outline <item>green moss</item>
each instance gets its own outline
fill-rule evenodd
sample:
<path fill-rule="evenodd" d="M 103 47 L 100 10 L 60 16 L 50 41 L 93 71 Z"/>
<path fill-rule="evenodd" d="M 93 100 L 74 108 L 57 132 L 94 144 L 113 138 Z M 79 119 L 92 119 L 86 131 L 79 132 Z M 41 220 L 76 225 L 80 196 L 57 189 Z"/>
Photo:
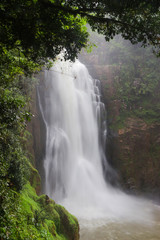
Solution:
<path fill-rule="evenodd" d="M 49 232 L 54 236 L 56 236 L 57 235 L 56 230 L 56 229 L 54 221 L 46 219 L 45 218 L 45 223 L 43 224 L 46 224 L 46 227 Z"/>
<path fill-rule="evenodd" d="M 140 109 L 134 110 L 134 112 L 135 116 L 140 118 L 144 120 L 147 124 L 150 124 L 155 123 L 160 121 L 160 115 L 159 111 L 155 110 L 157 109 L 151 108 L 145 108 L 147 109 L 142 108 L 144 109 Z"/>
<path fill-rule="evenodd" d="M 64 235 L 68 239 L 79 239 L 79 227 L 77 219 L 72 215 L 68 213 L 68 212 L 63 206 L 59 205 L 56 204 L 55 207 L 56 210 L 59 214 L 61 223 L 60 225 L 60 229 Z"/>
<path fill-rule="evenodd" d="M 116 130 L 125 128 L 126 124 L 126 121 L 128 118 L 139 119 L 143 120 L 146 124 L 150 125 L 154 123 L 159 123 L 160 121 L 160 111 L 155 107 L 157 106 L 152 106 L 152 108 L 148 106 L 144 107 L 141 107 L 136 109 L 130 110 L 125 109 L 121 110 L 119 114 L 114 121 L 110 121 L 109 128 L 116 131 Z M 143 106 L 143 103 L 141 103 L 141 106 Z"/>
<path fill-rule="evenodd" d="M 11 214 L 10 219 L 10 223 L 8 227 L 4 226 L 4 228 L 0 229 L 1 232 L 4 239 L 21 240 L 43 239 L 48 240 L 65 240 L 70 239 L 77 240 L 79 235 L 78 234 L 78 223 L 75 217 L 70 214 L 62 207 L 58 205 L 46 195 L 37 196 L 35 189 L 28 182 L 19 195 L 17 207 Z M 3 236 L 9 236 L 6 238 Z"/>
<path fill-rule="evenodd" d="M 130 116 L 131 118 L 131 112 L 127 111 L 123 111 L 120 113 L 121 114 L 117 116 L 115 120 L 114 118 L 114 121 L 111 121 L 109 125 L 109 128 L 116 131 L 120 129 L 123 129 L 125 126 L 126 121 Z"/>
<path fill-rule="evenodd" d="M 60 217 L 58 213 L 55 208 L 55 202 L 46 195 L 43 195 L 39 197 L 38 201 L 40 205 L 42 210 L 41 213 L 41 218 L 44 219 L 50 220 L 54 222 L 55 228 L 58 233 L 60 233 Z"/>
<path fill-rule="evenodd" d="M 31 186 L 35 189 L 37 194 L 41 193 L 40 192 L 41 186 L 41 179 L 37 169 L 34 168 L 31 163 L 29 163 L 30 175 L 30 180 L 29 178 Z"/>

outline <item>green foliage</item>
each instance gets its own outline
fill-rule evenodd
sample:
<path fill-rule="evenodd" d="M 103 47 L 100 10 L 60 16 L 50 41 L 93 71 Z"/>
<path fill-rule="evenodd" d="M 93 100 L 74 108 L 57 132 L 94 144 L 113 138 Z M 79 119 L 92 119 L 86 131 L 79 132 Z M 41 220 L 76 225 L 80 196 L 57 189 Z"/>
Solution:
<path fill-rule="evenodd" d="M 106 1 L 102 0 L 97 3 L 93 1 L 89 0 L 82 1 L 72 0 L 68 1 L 51 1 L 54 3 L 54 7 L 58 10 L 63 11 L 64 13 L 68 12 L 74 15 L 78 14 L 82 17 L 85 17 L 87 21 L 90 25 L 93 31 L 97 30 L 97 32 L 103 34 L 107 41 L 114 38 L 114 35 L 121 34 L 124 39 L 128 39 L 134 44 L 140 42 L 142 46 L 146 46 L 149 44 L 155 46 L 155 49 L 159 50 L 159 26 L 160 20 L 159 11 L 160 1 L 140 1 L 136 0 L 131 2 L 122 0 L 116 1 Z"/>
<path fill-rule="evenodd" d="M 152 54 L 151 48 L 141 49 L 139 45 L 134 46 L 129 43 L 124 41 L 118 36 L 112 43 L 108 49 L 108 53 L 110 57 L 110 64 L 114 66 L 114 75 L 115 77 L 114 82 L 115 94 L 113 98 L 118 100 L 120 103 L 120 115 L 121 121 L 123 118 L 123 124 L 127 117 L 137 117 L 142 119 L 148 123 L 158 122 L 160 119 L 160 108 L 159 104 L 160 96 L 159 88 L 160 84 L 159 76 L 160 72 L 159 65 L 159 60 Z M 116 122 L 119 122 L 118 118 Z"/>
<path fill-rule="evenodd" d="M 26 61 L 23 62 L 23 67 L 17 58 L 16 50 L 7 51 L 4 47 L 0 57 L 0 68 L 1 72 L 0 81 L 0 107 L 1 111 L 0 120 L 0 143 L 1 165 L 6 167 L 1 168 L 6 170 L 0 174 L 0 179 L 2 175 L 4 180 L 6 180 L 11 188 L 13 188 L 18 191 L 22 189 L 22 187 L 25 182 L 27 170 L 27 160 L 24 154 L 22 147 L 21 139 L 25 130 L 26 122 L 30 119 L 31 115 L 28 109 L 29 107 L 28 103 L 29 97 L 29 93 L 31 90 L 33 83 L 31 84 L 22 76 L 27 74 L 30 75 L 30 72 L 39 70 L 39 66 Z"/>
<path fill-rule="evenodd" d="M 45 63 L 48 58 L 56 59 L 54 58 L 65 48 L 65 58 L 73 60 L 81 49 L 86 46 L 88 35 L 85 25 L 87 21 L 93 30 L 97 30 L 98 33 L 104 34 L 107 41 L 108 41 L 118 34 L 121 34 L 124 39 L 129 39 L 133 44 L 140 42 L 144 46 L 149 44 L 152 45 L 158 50 L 160 45 L 159 40 L 159 32 L 160 20 L 159 11 L 160 3 L 158 0 L 154 1 L 140 1 L 136 0 L 131 2 L 122 0 L 116 1 L 102 0 L 97 3 L 90 0 L 81 1 L 75 0 L 70 0 L 66 1 L 62 0 L 30 0 L 26 1 L 22 0 L 13 1 L 3 0 L 0 5 L 0 42 L 9 49 L 18 49 L 20 47 L 24 55 L 29 59 L 37 62 L 38 63 Z"/>
<path fill-rule="evenodd" d="M 20 47 L 24 55 L 28 59 L 38 63 L 43 63 L 47 62 L 47 59 L 50 58 L 54 59 L 65 48 L 65 58 L 73 60 L 77 54 L 86 43 L 88 35 L 85 27 L 84 26 L 84 21 L 78 16 L 73 16 L 68 12 L 64 12 L 55 8 L 55 1 L 44 0 L 40 1 L 31 1 L 33 0 L 26 1 L 22 0 L 14 1 L 8 1 L 6 0 L 1 3 L 0 12 L 0 35 L 1 43 L 12 49 L 17 49 Z"/>
<path fill-rule="evenodd" d="M 16 49 L 9 50 L 1 45 L 0 60 L 0 69 L 1 73 L 0 80 L 0 151 L 0 237 L 3 239 L 20 239 L 16 232 L 17 230 L 17 226 L 15 218 L 16 216 L 16 212 L 19 211 L 19 194 L 29 177 L 29 161 L 26 156 L 25 151 L 24 144 L 27 139 L 25 139 L 26 126 L 27 122 L 32 116 L 29 110 L 29 97 L 35 81 L 34 78 L 32 81 L 31 73 L 37 72 L 42 67 L 35 63 L 27 60 L 21 51 Z M 11 231 L 15 238 L 10 238 L 9 234 Z"/>
<path fill-rule="evenodd" d="M 6 219 L 2 218 L 2 215 L 0 215 L 0 232 L 0 237 L 4 239 L 15 240 L 25 240 L 23 239 L 29 240 L 33 239 L 35 240 L 39 239 L 54 240 L 67 240 L 71 239 L 78 234 L 78 223 L 76 219 L 60 206 L 55 204 L 55 202 L 50 199 L 45 195 L 38 197 L 35 192 L 35 191 L 28 182 L 23 189 L 19 195 L 11 191 L 9 196 L 13 202 L 12 207 L 9 203 L 9 208 L 5 209 L 6 213 Z M 63 218 L 69 219 L 65 226 L 65 232 L 63 226 L 64 226 Z"/>

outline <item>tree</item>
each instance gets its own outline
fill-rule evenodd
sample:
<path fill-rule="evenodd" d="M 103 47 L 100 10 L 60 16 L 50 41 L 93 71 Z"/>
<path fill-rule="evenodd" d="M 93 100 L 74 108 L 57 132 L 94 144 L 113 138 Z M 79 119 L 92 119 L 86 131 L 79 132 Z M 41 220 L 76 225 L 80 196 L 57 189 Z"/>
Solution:
<path fill-rule="evenodd" d="M 112 0 L 90 1 L 86 0 L 82 1 L 73 0 L 69 0 L 62 4 L 55 4 L 56 8 L 75 15 L 79 13 L 81 17 L 85 17 L 91 26 L 92 30 L 98 30 L 98 32 L 104 34 L 107 41 L 111 38 L 120 33 L 125 39 L 129 39 L 133 43 L 142 42 L 144 46 L 149 43 L 155 45 L 159 44 L 159 40 L 160 40 L 158 36 L 160 28 L 159 27 L 160 19 L 159 12 L 160 2 L 156 0 L 157 1 L 153 1 L 146 0 L 142 1 L 134 0 L 133 1 L 127 0 Z"/>
<path fill-rule="evenodd" d="M 5 45 L 8 49 L 15 48 L 20 48 L 24 55 L 38 62 L 43 62 L 49 57 L 53 59 L 60 53 L 62 49 L 65 49 L 65 57 L 73 60 L 77 52 L 79 52 L 82 47 L 84 47 L 87 40 L 88 35 L 85 27 L 83 27 L 83 20 L 78 16 L 74 16 L 69 13 L 65 13 L 61 10 L 57 10 L 52 2 L 43 0 L 36 1 L 30 0 L 4 0 L 0 5 L 0 39 L 1 45 Z"/>
<path fill-rule="evenodd" d="M 0 5 L 0 34 L 1 44 L 5 44 L 9 48 L 21 46 L 25 55 L 37 61 L 44 61 L 49 57 L 53 59 L 60 53 L 62 49 L 65 49 L 65 58 L 73 60 L 82 47 L 86 46 L 88 34 L 84 26 L 85 24 L 84 20 L 88 22 L 93 30 L 95 30 L 105 35 L 106 41 L 112 38 L 117 34 L 121 34 L 123 38 L 128 39 L 133 43 L 141 42 L 143 46 L 150 44 L 159 50 L 160 42 L 159 34 L 160 30 L 160 16 L 159 14 L 160 0 L 142 0 L 144 1 L 135 0 L 131 1 L 127 0 L 102 0 L 98 1 L 88 0 L 10 0 L 4 0 Z"/>

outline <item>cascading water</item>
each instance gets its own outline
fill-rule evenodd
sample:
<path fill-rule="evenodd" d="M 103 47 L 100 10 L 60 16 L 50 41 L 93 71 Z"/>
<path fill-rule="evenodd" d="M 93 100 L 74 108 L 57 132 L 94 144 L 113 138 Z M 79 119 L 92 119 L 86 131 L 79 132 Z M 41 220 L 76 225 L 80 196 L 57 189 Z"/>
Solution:
<path fill-rule="evenodd" d="M 98 143 L 102 140 L 105 143 L 106 133 L 106 128 L 105 121 L 102 121 L 102 117 L 105 113 L 104 105 L 100 100 L 100 95 L 98 86 L 99 82 L 98 80 L 93 81 L 89 75 L 84 65 L 77 61 L 74 63 L 59 61 L 51 71 L 46 71 L 46 77 L 45 106 L 42 110 L 46 126 L 46 157 L 44 161 L 45 173 L 45 190 L 49 196 L 53 197 L 57 200 L 60 201 L 66 198 L 75 196 L 81 200 L 89 202 L 95 193 L 95 189 L 99 187 L 98 182 L 101 182 L 100 186 L 104 186 L 105 184 L 103 177 L 103 173 L 101 159 L 103 152 L 101 145 Z"/>
<path fill-rule="evenodd" d="M 152 214 L 149 205 L 146 201 L 138 199 L 127 195 L 121 191 L 113 187 L 104 180 L 103 167 L 109 168 L 108 164 L 105 159 L 103 145 L 105 145 L 106 133 L 105 111 L 104 106 L 100 99 L 99 80 L 93 80 L 89 74 L 85 66 L 77 60 L 75 63 L 65 62 L 59 59 L 51 70 L 45 72 L 45 90 L 43 92 L 44 103 L 39 95 L 39 102 L 41 111 L 46 127 L 46 155 L 44 160 L 45 178 L 45 193 L 67 208 L 70 212 L 76 215 L 80 220 L 85 219 L 86 221 L 95 220 L 97 224 L 102 221 L 111 221 L 119 219 L 125 221 L 148 221 L 152 220 Z"/>

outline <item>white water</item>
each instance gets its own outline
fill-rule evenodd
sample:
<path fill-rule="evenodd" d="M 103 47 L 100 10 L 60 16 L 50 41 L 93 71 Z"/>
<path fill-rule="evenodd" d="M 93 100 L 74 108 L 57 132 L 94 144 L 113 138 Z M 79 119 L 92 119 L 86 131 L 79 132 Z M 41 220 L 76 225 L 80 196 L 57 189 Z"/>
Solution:
<path fill-rule="evenodd" d="M 104 180 L 102 165 L 104 158 L 103 146 L 106 136 L 106 126 L 105 121 L 100 121 L 104 114 L 104 106 L 100 100 L 100 94 L 98 86 L 99 82 L 92 79 L 85 66 L 77 60 L 75 63 L 65 62 L 58 60 L 54 67 L 49 71 L 45 71 L 45 83 L 46 85 L 44 95 L 45 102 L 42 104 L 40 100 L 40 107 L 46 126 L 46 155 L 44 160 L 45 176 L 45 191 L 48 195 L 59 203 L 63 205 L 80 220 L 81 228 L 101 227 L 116 221 L 147 224 L 152 225 L 154 220 L 153 211 L 151 204 L 144 200 L 129 196 L 118 189 L 113 187 Z M 107 162 L 104 167 L 109 168 Z M 83 239 L 91 239 L 87 237 Z"/>

